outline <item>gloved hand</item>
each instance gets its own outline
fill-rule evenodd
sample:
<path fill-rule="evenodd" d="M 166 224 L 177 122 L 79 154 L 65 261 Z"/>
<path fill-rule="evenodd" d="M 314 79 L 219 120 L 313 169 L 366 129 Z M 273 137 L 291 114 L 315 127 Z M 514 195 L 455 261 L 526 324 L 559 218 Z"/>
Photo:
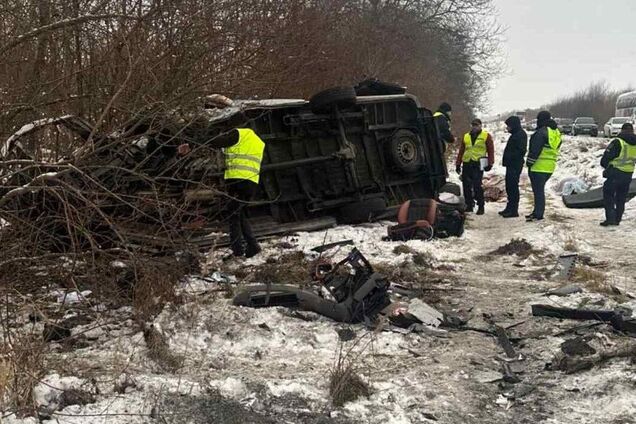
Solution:
<path fill-rule="evenodd" d="M 492 165 L 489 165 L 485 167 L 484 170 L 486 172 L 488 172 L 492 170 Z"/>
<path fill-rule="evenodd" d="M 455 169 L 457 174 L 461 174 L 461 165 L 456 165 L 456 169 Z"/>

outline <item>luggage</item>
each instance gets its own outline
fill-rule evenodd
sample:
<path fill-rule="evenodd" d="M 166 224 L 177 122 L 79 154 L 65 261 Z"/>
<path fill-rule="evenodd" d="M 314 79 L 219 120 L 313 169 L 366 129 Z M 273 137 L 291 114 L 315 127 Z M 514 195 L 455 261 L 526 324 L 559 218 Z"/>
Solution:
<path fill-rule="evenodd" d="M 403 241 L 414 239 L 429 240 L 434 237 L 443 238 L 462 235 L 464 231 L 465 215 L 465 207 L 463 199 L 457 195 L 455 201 L 449 202 L 431 199 L 415 199 L 407 201 L 401 205 L 397 213 L 398 225 L 388 227 L 388 239 Z"/>
<path fill-rule="evenodd" d="M 422 220 L 417 221 L 408 222 L 388 227 L 387 231 L 388 233 L 387 239 L 391 241 L 405 241 L 414 239 L 429 240 L 434 237 L 434 230 L 428 221 Z"/>

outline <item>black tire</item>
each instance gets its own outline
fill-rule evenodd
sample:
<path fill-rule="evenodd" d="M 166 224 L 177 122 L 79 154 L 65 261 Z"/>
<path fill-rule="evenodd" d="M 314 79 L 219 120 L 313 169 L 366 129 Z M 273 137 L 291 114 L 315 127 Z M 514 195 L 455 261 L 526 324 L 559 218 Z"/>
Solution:
<path fill-rule="evenodd" d="M 388 151 L 395 168 L 405 173 L 411 173 L 419 171 L 422 165 L 422 159 L 421 144 L 417 135 L 410 130 L 400 129 L 394 133 L 388 145 Z"/>
<path fill-rule="evenodd" d="M 376 215 L 385 211 L 387 206 L 386 198 L 373 198 L 364 201 L 356 202 L 342 206 L 339 211 L 340 222 L 346 224 L 354 224 L 368 222 Z"/>
<path fill-rule="evenodd" d="M 439 193 L 450 193 L 457 196 L 461 196 L 461 188 L 458 184 L 450 182 L 448 182 L 443 186 L 439 189 Z"/>
<path fill-rule="evenodd" d="M 362 81 L 354 87 L 355 91 L 358 96 L 387 95 L 403 94 L 406 92 L 405 88 L 397 84 L 385 82 L 374 79 L 369 79 Z"/>
<path fill-rule="evenodd" d="M 349 107 L 356 104 L 356 94 L 353 87 L 337 87 L 322 91 L 312 96 L 309 101 L 310 107 L 313 112 L 318 113 L 331 111 L 335 107 Z"/>

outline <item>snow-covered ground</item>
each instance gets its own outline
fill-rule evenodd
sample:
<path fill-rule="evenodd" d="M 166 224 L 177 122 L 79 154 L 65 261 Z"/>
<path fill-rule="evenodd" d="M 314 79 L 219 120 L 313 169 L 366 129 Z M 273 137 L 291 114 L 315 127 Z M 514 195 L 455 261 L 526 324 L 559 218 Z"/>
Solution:
<path fill-rule="evenodd" d="M 309 258 L 317 256 L 309 249 L 326 243 L 350 239 L 373 264 L 389 270 L 416 270 L 406 276 L 425 289 L 423 301 L 432 301 L 439 309 L 468 315 L 471 328 L 486 329 L 492 322 L 509 327 L 516 348 L 524 357 L 520 383 L 489 382 L 498 374 L 503 350 L 492 336 L 476 331 L 440 330 L 417 334 L 367 330 L 361 325 L 346 326 L 312 313 L 305 313 L 302 320 L 282 308 L 253 309 L 234 307 L 215 282 L 194 276 L 182 284 L 183 302 L 167 305 L 151 325 L 167 340 L 167 351 L 160 355 L 150 353 L 143 334 L 133 322 L 131 309 L 125 308 L 100 314 L 100 321 L 77 327 L 72 332 L 87 335 L 88 346 L 69 350 L 51 343 L 46 362 L 49 372 L 34 391 L 35 402 L 50 409 L 46 423 L 396 423 L 636 423 L 636 372 L 629 360 L 613 359 L 594 369 L 571 374 L 545 369 L 564 341 L 575 333 L 556 334 L 580 324 L 579 322 L 531 316 L 530 305 L 537 303 L 610 309 L 619 306 L 636 309 L 636 301 L 626 296 L 608 295 L 593 284 L 580 283 L 584 292 L 566 297 L 546 296 L 546 292 L 562 285 L 552 272 L 558 255 L 573 250 L 602 265 L 595 271 L 624 293 L 636 293 L 636 266 L 633 256 L 635 250 L 636 202 L 630 203 L 622 226 L 607 229 L 597 225 L 603 218 L 601 210 L 573 210 L 565 208 L 556 189 L 563 178 L 578 177 L 593 187 L 602 183 L 599 159 L 607 139 L 565 136 L 558 169 L 549 183 L 549 199 L 544 222 L 527 223 L 522 219 L 503 219 L 497 215 L 504 203 L 487 203 L 485 216 L 469 216 L 465 236 L 443 240 L 407 242 L 409 253 L 393 253 L 398 243 L 382 241 L 388 223 L 338 227 L 325 231 L 298 234 L 265 242 L 263 253 L 245 262 L 225 264 L 219 260 L 226 252 L 211 252 L 205 267 L 209 274 L 216 271 L 246 275 L 290 252 L 301 251 Z M 357 362 L 357 370 L 371 386 L 371 395 L 338 407 L 330 405 L 329 378 L 341 346 L 337 329 L 352 328 L 357 338 L 342 345 Z M 515 238 L 527 239 L 535 251 L 526 258 L 489 254 Z M 74 388 L 93 393 L 95 402 L 58 409 L 62 391 Z M 504 175 L 500 163 L 506 134 L 495 131 L 497 165 L 492 172 Z M 522 179 L 522 212 L 530 211 L 531 194 L 525 173 Z M 36 423 L 34 418 L 19 419 L 9 414 L 1 419 L 2 423 Z M 423 266 L 413 264 L 417 254 L 425 254 L 431 264 Z M 351 246 L 345 246 L 330 252 L 341 258 Z M 616 337 L 604 325 L 591 331 Z M 176 359 L 181 366 L 170 366 Z"/>

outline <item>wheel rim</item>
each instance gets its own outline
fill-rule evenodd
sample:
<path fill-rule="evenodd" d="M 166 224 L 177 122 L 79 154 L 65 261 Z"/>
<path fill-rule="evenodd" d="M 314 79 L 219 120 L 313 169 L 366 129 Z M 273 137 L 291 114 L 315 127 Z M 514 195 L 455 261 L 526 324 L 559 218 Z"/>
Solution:
<path fill-rule="evenodd" d="M 405 139 L 401 139 L 397 149 L 399 158 L 402 163 L 410 163 L 416 160 L 417 154 L 417 149 L 413 141 L 407 138 L 403 138 Z"/>

